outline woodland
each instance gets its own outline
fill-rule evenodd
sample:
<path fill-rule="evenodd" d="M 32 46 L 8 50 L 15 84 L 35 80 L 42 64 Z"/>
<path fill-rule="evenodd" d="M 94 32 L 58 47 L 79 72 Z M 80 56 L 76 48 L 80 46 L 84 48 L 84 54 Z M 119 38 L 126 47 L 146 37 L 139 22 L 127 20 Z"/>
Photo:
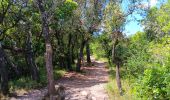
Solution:
<path fill-rule="evenodd" d="M 13 97 L 13 92 L 22 89 L 28 90 L 35 89 L 39 89 L 47 87 L 48 93 L 47 97 L 51 100 L 64 100 L 64 97 L 54 99 L 54 95 L 62 95 L 55 87 L 57 80 L 63 77 L 65 73 L 72 72 L 83 74 L 83 66 L 93 67 L 94 65 L 92 58 L 106 62 L 106 69 L 109 70 L 108 73 L 109 80 L 106 85 L 105 90 L 106 90 L 110 100 L 170 100 L 170 0 L 155 0 L 160 2 L 157 6 L 150 6 L 148 2 L 153 0 L 0 0 L 0 99 Z M 125 30 L 125 26 L 130 22 L 135 20 L 143 27 L 143 31 L 139 31 L 134 34 L 128 35 Z M 140 19 L 134 15 L 140 15 Z M 62 89 L 62 87 L 57 89 Z"/>

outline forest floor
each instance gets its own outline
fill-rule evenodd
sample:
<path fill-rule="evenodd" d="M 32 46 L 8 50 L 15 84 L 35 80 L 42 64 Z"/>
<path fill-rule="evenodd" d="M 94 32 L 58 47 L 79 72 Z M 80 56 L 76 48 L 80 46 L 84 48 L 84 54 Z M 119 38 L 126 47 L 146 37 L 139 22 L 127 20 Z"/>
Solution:
<path fill-rule="evenodd" d="M 106 67 L 106 63 L 101 61 L 95 61 L 93 58 L 92 61 L 94 66 L 88 67 L 82 67 L 82 73 L 71 72 L 67 72 L 61 79 L 55 81 L 57 85 L 63 85 L 65 88 L 66 86 L 66 96 L 65 100 L 108 100 L 108 96 L 105 89 L 105 85 L 107 84 L 109 77 L 108 73 L 108 69 Z M 27 93 L 23 93 L 14 98 L 11 98 L 11 100 L 41 100 L 43 97 L 47 92 L 47 88 L 43 88 L 45 89 L 35 90 L 33 90 Z"/>

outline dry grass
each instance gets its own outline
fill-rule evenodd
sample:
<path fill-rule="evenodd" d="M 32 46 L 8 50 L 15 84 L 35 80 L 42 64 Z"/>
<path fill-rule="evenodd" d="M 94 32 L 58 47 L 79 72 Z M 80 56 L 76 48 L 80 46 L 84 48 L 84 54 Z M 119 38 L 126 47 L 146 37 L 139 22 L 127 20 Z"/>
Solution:
<path fill-rule="evenodd" d="M 117 87 L 116 80 L 110 80 L 110 82 L 106 85 L 106 89 L 109 95 L 110 100 L 139 100 L 136 98 L 135 97 L 132 93 L 131 90 L 131 86 L 129 85 L 127 80 L 122 80 L 123 94 L 123 96 L 121 96 L 119 92 Z"/>
<path fill-rule="evenodd" d="M 115 76 L 115 70 L 113 66 L 111 69 L 110 67 L 110 71 L 109 73 L 110 75 L 108 84 L 106 85 L 106 89 L 109 95 L 109 99 L 112 100 L 140 100 L 139 98 L 135 97 L 132 93 L 132 87 L 129 81 L 127 80 L 129 79 L 123 78 L 121 78 L 121 80 L 123 91 L 123 95 L 121 96 L 118 90 L 116 81 Z M 121 73 L 122 77 L 124 77 L 126 75 L 124 71 L 126 70 L 121 69 Z"/>

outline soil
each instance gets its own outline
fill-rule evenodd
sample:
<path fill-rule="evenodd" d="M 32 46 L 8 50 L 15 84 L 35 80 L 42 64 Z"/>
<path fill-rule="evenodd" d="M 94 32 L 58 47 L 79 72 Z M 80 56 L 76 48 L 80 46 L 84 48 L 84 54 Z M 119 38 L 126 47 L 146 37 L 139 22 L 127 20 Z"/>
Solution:
<path fill-rule="evenodd" d="M 82 73 L 71 72 L 67 72 L 63 77 L 55 82 L 57 86 L 58 85 L 61 85 L 65 87 L 66 89 L 66 95 L 65 100 L 108 100 L 108 96 L 105 90 L 105 85 L 107 84 L 108 80 L 108 71 L 106 67 L 106 63 L 101 61 L 97 61 L 93 60 L 93 66 L 82 67 Z M 14 97 L 10 99 L 13 100 L 42 100 L 42 99 L 47 92 L 47 88 L 43 88 L 45 89 L 35 90 L 33 90 L 28 93 L 18 94 L 17 94 L 18 96 L 14 98 Z"/>

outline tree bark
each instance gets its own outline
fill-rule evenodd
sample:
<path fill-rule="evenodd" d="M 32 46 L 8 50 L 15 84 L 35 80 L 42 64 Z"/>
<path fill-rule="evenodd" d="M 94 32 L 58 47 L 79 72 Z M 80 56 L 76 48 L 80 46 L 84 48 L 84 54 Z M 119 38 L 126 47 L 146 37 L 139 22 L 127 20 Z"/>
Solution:
<path fill-rule="evenodd" d="M 27 64 L 30 69 L 32 79 L 37 81 L 38 83 L 39 79 L 39 75 L 37 66 L 35 62 L 35 60 L 34 56 L 35 58 L 32 46 L 32 42 L 31 37 L 32 39 L 32 35 L 30 31 L 30 29 L 27 35 L 26 46 L 26 60 Z"/>
<path fill-rule="evenodd" d="M 121 84 L 120 71 L 120 62 L 121 62 L 118 58 L 117 56 L 116 58 L 116 54 L 115 50 L 116 52 L 116 47 L 118 43 L 118 39 L 115 39 L 115 41 L 113 41 L 112 56 L 112 61 L 116 66 L 116 78 L 117 84 L 119 91 L 120 95 L 122 95 L 122 88 Z M 113 40 L 114 40 L 114 39 L 113 38 Z"/>
<path fill-rule="evenodd" d="M 112 54 L 112 62 L 115 63 L 116 62 L 115 51 L 116 45 L 118 44 L 118 40 L 116 38 L 115 42 L 113 39 L 113 41 Z"/>
<path fill-rule="evenodd" d="M 118 62 L 116 65 L 116 78 L 117 84 L 119 91 L 120 95 L 122 95 L 122 88 L 121 84 L 120 71 L 120 64 Z"/>
<path fill-rule="evenodd" d="M 0 69 L 1 83 L 1 90 L 4 95 L 7 95 L 9 91 L 8 82 L 8 74 L 6 62 L 5 57 L 5 53 L 0 43 Z"/>
<path fill-rule="evenodd" d="M 72 60 L 71 47 L 71 42 L 72 38 L 71 34 L 69 34 L 68 45 L 67 58 L 67 66 L 69 71 L 72 71 L 72 67 L 71 64 Z"/>
<path fill-rule="evenodd" d="M 87 62 L 90 66 L 91 65 L 91 61 L 90 52 L 89 40 L 87 40 L 86 43 L 86 50 Z"/>
<path fill-rule="evenodd" d="M 80 47 L 80 51 L 78 57 L 77 66 L 76 67 L 76 71 L 78 71 L 79 72 L 81 68 L 81 62 L 83 58 L 83 50 L 85 45 L 85 41 L 83 39 Z"/>
<path fill-rule="evenodd" d="M 75 47 L 73 43 L 72 42 L 71 51 L 71 63 L 74 64 L 75 64 L 74 59 L 76 58 L 74 52 L 74 47 Z"/>
<path fill-rule="evenodd" d="M 46 68 L 47 72 L 48 88 L 48 92 L 50 96 L 50 97 L 54 95 L 55 91 L 54 80 L 53 72 L 52 57 L 52 46 L 50 40 L 49 26 L 47 20 L 48 22 L 48 17 L 47 12 L 46 12 L 44 7 L 43 4 L 42 0 L 37 0 L 39 10 L 41 14 L 42 26 L 42 31 L 44 35 L 45 39 L 45 43 L 46 51 L 45 56 Z"/>

